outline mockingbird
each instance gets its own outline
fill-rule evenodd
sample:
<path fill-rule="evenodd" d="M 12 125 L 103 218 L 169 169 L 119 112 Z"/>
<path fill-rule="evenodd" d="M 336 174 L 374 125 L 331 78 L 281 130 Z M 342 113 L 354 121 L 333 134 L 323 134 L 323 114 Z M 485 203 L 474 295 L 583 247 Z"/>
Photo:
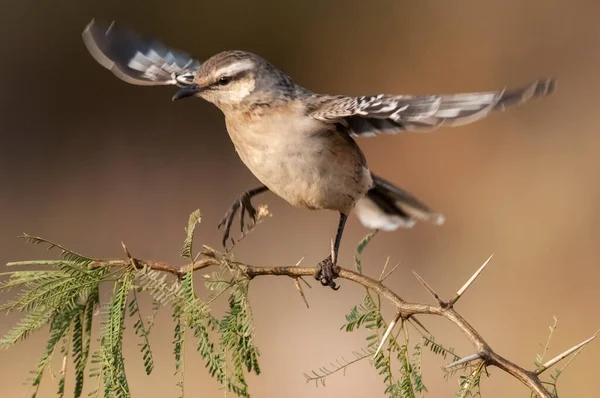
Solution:
<path fill-rule="evenodd" d="M 369 170 L 364 156 L 353 138 L 395 133 L 429 131 L 442 126 L 457 126 L 473 122 L 484 117 L 491 111 L 522 103 L 534 97 L 550 94 L 554 88 L 554 79 L 539 79 L 519 89 L 449 95 L 381 95 L 355 97 L 317 94 L 294 83 L 292 79 L 260 56 L 246 51 L 226 51 L 215 55 L 203 62 L 197 61 L 185 53 L 171 49 L 152 39 L 113 25 L 102 26 L 92 21 L 83 31 L 83 40 L 93 57 L 122 80 L 135 85 L 175 85 L 181 87 L 172 98 L 200 97 L 216 105 L 224 114 L 228 132 L 242 161 L 264 185 L 244 193 L 236 200 L 219 225 L 224 226 L 223 245 L 226 246 L 234 216 L 240 211 L 240 228 L 244 231 L 246 213 L 253 224 L 256 220 L 256 211 L 249 200 L 255 195 L 270 190 L 294 206 L 311 210 L 326 209 L 340 212 L 339 224 L 331 255 L 321 262 L 315 278 L 325 285 L 337 290 L 334 280 L 338 275 L 338 251 L 347 217 L 353 209 L 365 227 L 388 230 L 411 226 L 418 220 L 442 224 L 444 217 L 410 194 L 375 175 Z"/>

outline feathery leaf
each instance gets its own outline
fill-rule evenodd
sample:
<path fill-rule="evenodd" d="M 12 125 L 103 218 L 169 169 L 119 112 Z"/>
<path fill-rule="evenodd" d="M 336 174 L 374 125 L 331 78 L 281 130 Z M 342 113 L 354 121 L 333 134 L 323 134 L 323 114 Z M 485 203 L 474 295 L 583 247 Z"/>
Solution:
<path fill-rule="evenodd" d="M 194 257 L 193 256 L 192 247 L 194 236 L 194 232 L 196 227 L 201 221 L 201 214 L 199 209 L 191 213 L 189 217 L 188 225 L 185 229 L 186 233 L 186 238 L 184 242 L 183 246 L 181 250 L 181 256 L 190 260 L 193 261 Z"/>

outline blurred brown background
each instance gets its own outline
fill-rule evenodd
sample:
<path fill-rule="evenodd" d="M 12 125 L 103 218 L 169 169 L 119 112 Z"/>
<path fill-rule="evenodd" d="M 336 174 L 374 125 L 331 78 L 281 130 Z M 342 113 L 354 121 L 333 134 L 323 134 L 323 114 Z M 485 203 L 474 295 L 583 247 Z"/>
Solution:
<path fill-rule="evenodd" d="M 136 257 L 177 262 L 188 214 L 199 206 L 204 215 L 198 241 L 218 248 L 220 235 L 215 226 L 236 195 L 258 183 L 237 158 L 218 109 L 198 100 L 171 103 L 172 89 L 135 87 L 118 80 L 88 56 L 79 35 L 91 18 L 114 20 L 202 58 L 225 49 L 245 49 L 261 54 L 313 91 L 359 95 L 383 92 L 421 94 L 487 90 L 522 84 L 539 77 L 554 76 L 560 81 L 555 95 L 459 129 L 440 129 L 433 134 L 391 136 L 360 140 L 373 170 L 409 190 L 448 216 L 445 226 L 419 225 L 413 229 L 379 234 L 364 254 L 366 273 L 377 277 L 386 258 L 404 263 L 388 282 L 404 299 L 430 300 L 409 272 L 413 268 L 448 298 L 492 252 L 497 256 L 457 308 L 500 354 L 530 368 L 555 314 L 561 319 L 549 353 L 551 357 L 594 333 L 600 326 L 598 306 L 600 215 L 597 205 L 600 193 L 600 73 L 600 4 L 594 0 L 414 1 L 230 1 L 226 2 L 190 1 L 19 1 L 1 6 L 0 121 L 0 262 L 52 256 L 15 238 L 24 231 L 51 239 L 94 257 L 121 256 L 120 241 L 124 241 Z M 342 280 L 338 293 L 315 286 L 307 294 L 312 309 L 306 310 L 291 280 L 275 278 L 254 280 L 251 290 L 263 375 L 249 379 L 255 397 L 384 396 L 380 377 L 365 362 L 329 379 L 326 389 L 305 384 L 302 374 L 364 345 L 364 333 L 342 333 L 343 314 L 362 298 L 362 289 Z M 299 211 L 268 193 L 254 203 L 268 203 L 273 216 L 237 247 L 236 258 L 255 264 L 292 264 L 306 254 L 305 264 L 315 264 L 325 256 L 337 223 L 336 213 Z M 134 337 L 127 337 L 126 353 L 134 397 L 175 397 L 171 315 L 161 313 L 153 337 L 156 367 L 154 375 L 145 377 Z M 0 382 L 3 397 L 23 396 L 22 382 L 35 365 L 47 337 L 43 331 L 13 349 L 0 353 Z M 567 397 L 598 397 L 600 343 L 594 343 L 574 362 L 558 384 L 563 395 Z M 190 347 L 187 367 L 188 397 L 220 395 L 217 384 L 208 377 L 197 353 Z M 457 381 L 443 381 L 439 358 L 425 354 L 425 382 L 432 397 L 453 396 Z M 493 368 L 490 379 L 482 381 L 486 397 L 529 396 L 524 386 Z M 437 337 L 466 356 L 473 348 L 449 323 L 428 317 L 424 321 Z M 341 250 L 341 263 L 350 266 L 356 243 L 368 232 L 352 217 Z M 57 386 L 48 376 L 40 396 L 53 397 Z M 19 317 L 3 315 L 0 330 L 4 334 Z"/>

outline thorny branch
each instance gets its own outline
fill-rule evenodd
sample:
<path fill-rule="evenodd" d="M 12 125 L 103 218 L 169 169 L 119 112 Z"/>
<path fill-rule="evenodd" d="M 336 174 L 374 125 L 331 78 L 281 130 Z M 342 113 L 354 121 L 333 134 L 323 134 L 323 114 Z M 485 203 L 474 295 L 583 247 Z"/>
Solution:
<path fill-rule="evenodd" d="M 465 335 L 475 348 L 475 353 L 464 358 L 450 366 L 475 361 L 481 361 L 483 366 L 494 366 L 504 371 L 520 381 L 540 398 L 553 398 L 552 394 L 545 388 L 539 377 L 540 372 L 528 370 L 514 363 L 495 352 L 473 326 L 453 308 L 456 301 L 479 274 L 487 262 L 486 262 L 467 283 L 461 290 L 454 299 L 447 302 L 442 300 L 422 278 L 417 278 L 436 299 L 437 304 L 425 304 L 406 301 L 387 287 L 382 282 L 345 268 L 341 268 L 339 278 L 348 280 L 359 284 L 381 295 L 394 305 L 399 319 L 406 320 L 416 315 L 435 315 L 444 317 L 453 324 Z M 226 265 L 232 268 L 236 268 L 250 279 L 261 276 L 286 276 L 297 280 L 305 276 L 313 276 L 318 269 L 312 267 L 286 266 L 263 266 L 249 265 L 235 261 L 205 246 L 202 252 L 203 257 L 191 263 L 181 266 L 175 266 L 163 262 L 139 259 L 131 257 L 125 259 L 105 260 L 93 260 L 91 268 L 110 267 L 125 267 L 133 265 L 140 269 L 145 267 L 157 271 L 165 272 L 180 278 L 190 271 L 197 271 L 212 266 Z M 24 261 L 8 265 L 49 265 L 50 261 Z M 581 344 L 575 347 L 581 348 Z"/>

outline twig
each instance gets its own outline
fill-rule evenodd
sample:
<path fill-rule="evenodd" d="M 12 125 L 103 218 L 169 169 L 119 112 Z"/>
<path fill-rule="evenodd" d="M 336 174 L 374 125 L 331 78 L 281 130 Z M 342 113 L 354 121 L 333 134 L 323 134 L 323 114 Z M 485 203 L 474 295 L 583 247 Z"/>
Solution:
<path fill-rule="evenodd" d="M 435 305 L 409 302 L 404 300 L 381 282 L 369 277 L 342 267 L 339 273 L 339 278 L 359 284 L 383 297 L 395 306 L 400 319 L 408 319 L 416 315 L 431 315 L 442 316 L 456 326 L 467 338 L 473 345 L 476 351 L 487 366 L 494 366 L 504 371 L 524 384 L 540 398 L 552 398 L 551 394 L 542 383 L 537 373 L 525 369 L 496 353 L 474 327 L 451 307 L 441 301 L 435 292 L 420 277 L 416 275 L 419 280 L 433 296 L 437 298 L 438 303 Z M 287 266 L 261 266 L 249 265 L 225 258 L 219 253 L 206 247 L 202 252 L 204 257 L 198 261 L 181 266 L 174 266 L 163 262 L 135 259 L 135 264 L 138 268 L 143 267 L 172 274 L 179 277 L 190 271 L 197 271 L 212 266 L 218 266 L 225 262 L 231 267 L 235 267 L 250 279 L 263 276 L 284 276 L 295 278 L 314 275 L 318 269 L 313 267 Z M 127 267 L 131 265 L 130 259 L 114 259 L 110 260 L 97 260 L 91 263 L 91 268 L 108 267 Z M 21 261 L 10 265 L 57 265 L 63 261 Z M 563 358 L 589 342 L 592 338 L 559 356 L 548 362 L 543 366 L 551 366 Z M 466 290 L 481 271 L 477 272 L 464 287 L 459 290 L 459 297 Z"/>

